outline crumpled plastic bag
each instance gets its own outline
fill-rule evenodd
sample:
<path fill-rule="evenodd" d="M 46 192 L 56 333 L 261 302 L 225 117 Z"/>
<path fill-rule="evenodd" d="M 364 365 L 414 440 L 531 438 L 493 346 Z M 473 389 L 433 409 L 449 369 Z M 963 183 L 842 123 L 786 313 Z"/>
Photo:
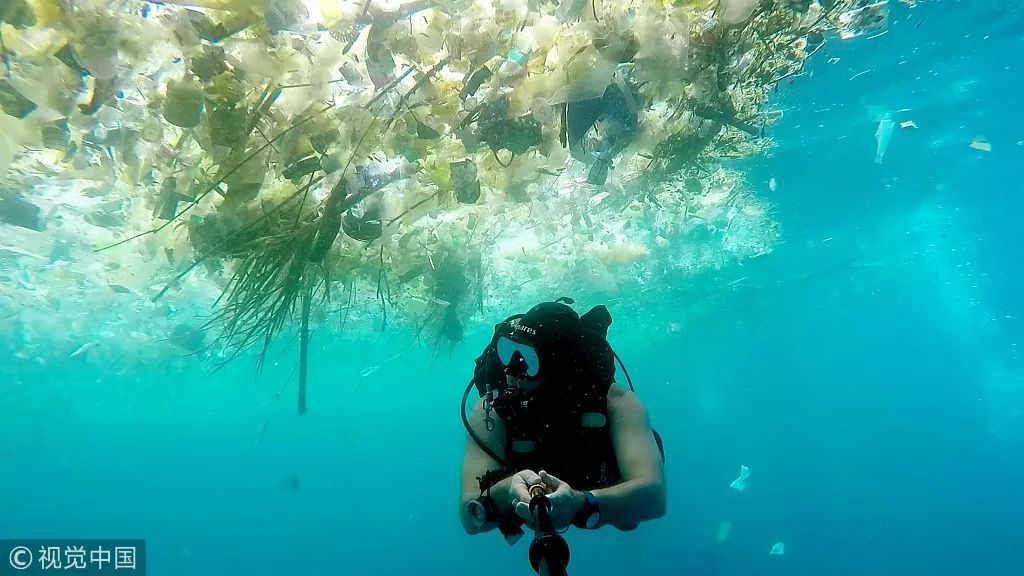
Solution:
<path fill-rule="evenodd" d="M 719 6 L 718 13 L 721 20 L 731 25 L 740 24 L 750 18 L 759 3 L 759 0 L 722 0 Z"/>
<path fill-rule="evenodd" d="M 839 18 L 839 36 L 844 40 L 887 30 L 888 20 L 888 4 L 887 0 L 882 0 L 868 5 L 849 10 L 841 14 Z"/>
<path fill-rule="evenodd" d="M 730 487 L 736 490 L 741 492 L 745 490 L 746 486 L 745 481 L 750 475 L 748 467 L 744 466 L 741 466 L 739 477 L 730 484 Z"/>

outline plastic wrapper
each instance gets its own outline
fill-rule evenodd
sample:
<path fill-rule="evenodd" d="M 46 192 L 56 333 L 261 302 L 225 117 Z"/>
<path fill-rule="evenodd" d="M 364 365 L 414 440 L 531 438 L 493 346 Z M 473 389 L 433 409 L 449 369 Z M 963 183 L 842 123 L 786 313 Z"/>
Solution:
<path fill-rule="evenodd" d="M 758 5 L 760 0 L 721 0 L 717 13 L 723 22 L 732 25 L 743 23 L 751 17 Z"/>
<path fill-rule="evenodd" d="M 741 466 L 740 472 L 738 477 L 730 484 L 730 487 L 737 491 L 742 492 L 746 490 L 746 480 L 750 477 L 749 469 L 745 466 Z"/>
<path fill-rule="evenodd" d="M 163 116 L 166 121 L 175 126 L 186 128 L 192 128 L 199 125 L 204 104 L 202 85 L 190 78 L 186 78 L 179 81 L 170 81 L 167 86 L 166 98 L 163 107 Z"/>
<path fill-rule="evenodd" d="M 838 21 L 840 37 L 845 40 L 865 35 L 875 34 L 885 31 L 888 25 L 889 0 L 882 0 L 873 2 L 860 1 L 855 3 L 856 7 L 847 10 L 840 15 Z"/>

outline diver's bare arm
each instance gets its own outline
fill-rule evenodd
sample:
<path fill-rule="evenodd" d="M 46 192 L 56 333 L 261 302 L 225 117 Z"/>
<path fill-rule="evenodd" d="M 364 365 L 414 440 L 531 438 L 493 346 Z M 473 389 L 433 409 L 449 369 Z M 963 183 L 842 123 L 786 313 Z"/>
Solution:
<path fill-rule="evenodd" d="M 666 489 L 662 459 L 651 429 L 647 413 L 639 399 L 630 391 L 610 399 L 609 406 L 610 423 L 614 445 L 624 480 L 619 484 L 592 491 L 600 503 L 602 522 L 623 529 L 631 529 L 641 522 L 662 517 L 666 512 Z"/>
<path fill-rule="evenodd" d="M 488 470 L 500 470 L 501 466 L 471 438 L 467 438 L 462 473 L 462 485 L 459 506 L 460 519 L 467 533 L 472 534 L 493 530 L 498 524 L 493 521 L 480 528 L 474 526 L 467 507 L 470 502 L 480 496 L 478 477 L 482 477 Z M 495 428 L 489 432 L 486 428 L 481 402 L 478 402 L 469 418 L 471 428 L 490 450 L 503 457 L 503 444 L 501 440 L 504 436 L 500 419 L 495 418 Z M 489 493 L 500 515 L 504 516 L 511 511 L 511 475 L 491 486 Z"/>

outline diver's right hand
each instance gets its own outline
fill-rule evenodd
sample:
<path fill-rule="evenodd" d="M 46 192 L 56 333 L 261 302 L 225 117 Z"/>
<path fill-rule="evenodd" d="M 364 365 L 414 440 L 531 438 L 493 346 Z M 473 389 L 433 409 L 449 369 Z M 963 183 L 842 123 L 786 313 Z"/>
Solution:
<path fill-rule="evenodd" d="M 511 505 L 516 514 L 524 520 L 532 527 L 532 522 L 533 518 L 529 508 L 529 504 L 532 498 L 530 491 L 531 487 L 537 485 L 545 486 L 545 493 L 551 492 L 543 482 L 539 474 L 532 470 L 524 470 L 512 475 L 510 485 Z"/>

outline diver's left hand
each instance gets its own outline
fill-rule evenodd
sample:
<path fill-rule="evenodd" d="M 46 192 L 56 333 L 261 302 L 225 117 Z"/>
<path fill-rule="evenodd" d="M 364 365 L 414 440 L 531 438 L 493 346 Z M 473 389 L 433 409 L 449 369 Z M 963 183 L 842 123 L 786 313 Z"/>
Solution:
<path fill-rule="evenodd" d="M 548 489 L 547 497 L 551 504 L 550 518 L 555 529 L 560 531 L 570 526 L 585 504 L 585 498 L 584 494 L 571 488 L 569 484 L 542 470 L 540 470 L 539 476 Z"/>

